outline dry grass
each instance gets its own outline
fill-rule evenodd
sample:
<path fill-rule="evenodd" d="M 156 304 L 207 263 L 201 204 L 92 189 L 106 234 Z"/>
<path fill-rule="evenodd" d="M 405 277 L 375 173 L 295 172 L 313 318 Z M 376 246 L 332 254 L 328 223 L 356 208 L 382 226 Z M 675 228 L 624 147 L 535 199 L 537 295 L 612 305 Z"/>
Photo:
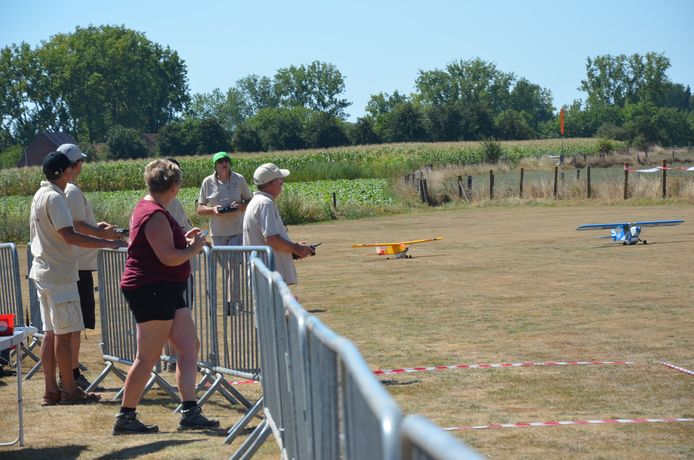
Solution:
<path fill-rule="evenodd" d="M 649 417 L 694 417 L 694 378 L 656 363 L 663 359 L 694 370 L 694 261 L 691 250 L 694 239 L 694 209 L 687 204 L 653 206 L 577 206 L 561 208 L 511 207 L 486 207 L 452 210 L 434 209 L 403 216 L 291 227 L 292 237 L 323 242 L 317 257 L 299 263 L 300 284 L 293 289 L 306 307 L 337 332 L 353 340 L 371 367 L 382 369 L 442 364 L 560 360 L 635 360 L 634 366 L 587 366 L 462 370 L 381 377 L 405 413 L 421 413 L 443 427 L 506 422 Z M 109 433 L 117 403 L 104 403 L 97 407 L 40 408 L 41 380 L 40 374 L 25 385 L 27 447 L 0 449 L 13 458 L 124 458 L 139 455 L 145 458 L 222 458 L 234 451 L 217 436 L 176 433 L 172 404 L 163 396 L 151 394 L 140 409 L 146 421 L 159 423 L 167 433 L 146 437 L 112 437 Z M 690 423 L 548 427 L 452 432 L 490 458 L 692 458 L 694 454 L 694 424 Z M 590 222 L 682 218 L 688 221 L 681 226 L 643 230 L 650 244 L 626 247 L 595 238 L 600 232 L 575 232 L 576 225 Z M 420 238 L 443 235 L 443 242 L 412 246 L 413 259 L 389 260 L 350 247 L 352 243 Z M 14 423 L 14 380 L 6 379 L 10 386 L 0 386 L 0 416 L 6 426 Z M 228 427 L 241 415 L 216 399 L 204 408 Z M 93 375 L 101 366 L 96 335 L 90 333 L 85 356 Z M 278 458 L 277 448 L 269 440 L 257 458 Z"/>

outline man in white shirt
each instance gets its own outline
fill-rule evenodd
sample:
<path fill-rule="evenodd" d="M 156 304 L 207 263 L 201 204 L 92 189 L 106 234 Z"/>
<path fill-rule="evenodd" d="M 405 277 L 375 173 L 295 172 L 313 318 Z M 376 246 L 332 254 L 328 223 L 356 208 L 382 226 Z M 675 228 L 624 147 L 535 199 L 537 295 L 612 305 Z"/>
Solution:
<path fill-rule="evenodd" d="M 254 194 L 246 209 L 243 222 L 243 245 L 269 245 L 273 250 L 276 270 L 281 274 L 285 282 L 289 285 L 298 283 L 293 258 L 302 259 L 315 254 L 315 249 L 303 242 L 295 243 L 290 240 L 287 229 L 282 220 L 275 202 L 276 198 L 282 193 L 284 178 L 290 174 L 289 170 L 279 168 L 270 162 L 262 165 L 255 170 L 253 179 L 258 189 Z"/>
<path fill-rule="evenodd" d="M 32 199 L 30 217 L 30 237 L 33 260 L 29 276 L 36 284 L 45 334 L 41 347 L 41 359 L 44 371 L 45 389 L 43 405 L 91 403 L 101 399 L 98 395 L 88 394 L 76 385 L 72 370 L 72 336 L 79 333 L 84 327 L 77 286 L 78 270 L 77 246 L 91 248 L 106 247 L 116 249 L 126 244 L 119 240 L 106 240 L 75 232 L 70 211 L 64 191 L 68 183 L 67 171 L 71 166 L 71 162 L 63 153 L 50 152 L 43 161 L 43 171 L 47 180 L 41 182 L 41 186 Z M 64 388 L 59 389 L 56 377 L 56 366 L 60 371 Z"/>
<path fill-rule="evenodd" d="M 72 217 L 74 229 L 80 233 L 110 240 L 117 240 L 120 236 L 116 231 L 116 226 L 103 222 L 97 223 L 92 207 L 76 183 L 82 171 L 86 156 L 75 144 L 62 144 L 56 151 L 63 153 L 71 161 L 71 167 L 65 170 L 68 179 L 68 183 L 64 191 Z M 96 307 L 94 293 L 93 273 L 97 268 L 97 249 L 83 248 L 78 248 L 78 279 L 77 284 L 85 329 L 96 329 L 95 311 Z M 81 343 L 81 334 L 73 334 L 72 341 L 72 362 L 73 375 L 78 386 L 86 391 L 91 384 L 80 371 L 79 358 Z"/>

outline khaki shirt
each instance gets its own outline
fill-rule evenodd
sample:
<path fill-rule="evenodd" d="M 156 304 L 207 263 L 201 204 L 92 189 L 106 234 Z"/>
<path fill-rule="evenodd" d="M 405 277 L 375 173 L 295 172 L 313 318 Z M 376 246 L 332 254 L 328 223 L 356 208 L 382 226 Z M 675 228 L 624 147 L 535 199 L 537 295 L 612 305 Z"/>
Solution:
<path fill-rule="evenodd" d="M 39 283 L 45 289 L 58 285 L 76 283 L 78 279 L 77 258 L 77 247 L 67 243 L 57 231 L 63 228 L 73 227 L 72 216 L 64 193 L 58 186 L 48 181 L 42 181 L 41 186 L 32 199 L 30 215 L 30 242 L 33 259 L 29 277 Z"/>
<path fill-rule="evenodd" d="M 287 229 L 282 220 L 272 196 L 264 192 L 258 191 L 254 195 L 247 207 L 243 222 L 243 245 L 267 245 L 266 237 L 277 235 L 290 242 Z M 273 250 L 276 271 L 280 273 L 287 284 L 296 284 L 298 280 L 292 254 Z"/>
<path fill-rule="evenodd" d="M 232 172 L 230 178 L 226 183 L 219 180 L 215 173 L 203 179 L 197 203 L 213 207 L 217 205 L 225 206 L 229 205 L 234 201 L 238 203 L 252 199 L 252 194 L 244 177 L 238 173 Z M 214 215 L 210 216 L 210 230 L 211 236 L 228 236 L 241 235 L 243 228 L 243 220 L 244 212 L 239 210 L 220 215 Z"/>

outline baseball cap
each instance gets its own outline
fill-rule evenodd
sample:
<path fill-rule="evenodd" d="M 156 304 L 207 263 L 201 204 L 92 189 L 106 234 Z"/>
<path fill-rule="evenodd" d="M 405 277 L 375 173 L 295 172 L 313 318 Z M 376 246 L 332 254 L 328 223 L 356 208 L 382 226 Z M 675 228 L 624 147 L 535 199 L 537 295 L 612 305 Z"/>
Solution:
<path fill-rule="evenodd" d="M 267 183 L 275 179 L 289 177 L 290 171 L 286 169 L 282 169 L 278 168 L 275 164 L 271 163 L 266 163 L 257 168 L 254 173 L 253 178 L 254 184 L 258 185 L 262 185 Z"/>
<path fill-rule="evenodd" d="M 57 151 L 64 154 L 68 158 L 71 163 L 75 163 L 88 157 L 75 144 L 72 144 L 66 143 L 68 144 L 63 144 L 58 147 Z"/>
<path fill-rule="evenodd" d="M 221 151 L 213 155 L 212 159 L 213 165 L 218 161 L 225 158 L 231 161 L 231 158 L 227 152 Z"/>
<path fill-rule="evenodd" d="M 58 178 L 66 168 L 70 167 L 72 163 L 65 154 L 61 152 L 53 151 L 46 156 L 43 161 L 43 171 L 46 178 L 50 180 Z"/>

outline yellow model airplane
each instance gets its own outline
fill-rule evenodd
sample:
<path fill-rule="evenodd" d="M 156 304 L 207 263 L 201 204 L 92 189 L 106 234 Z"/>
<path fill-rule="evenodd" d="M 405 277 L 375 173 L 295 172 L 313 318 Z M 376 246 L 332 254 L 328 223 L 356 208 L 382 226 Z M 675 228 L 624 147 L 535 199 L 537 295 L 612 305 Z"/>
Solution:
<path fill-rule="evenodd" d="M 412 256 L 406 255 L 410 245 L 441 240 L 444 239 L 441 237 L 434 237 L 436 238 L 421 239 L 409 241 L 389 243 L 354 244 L 352 246 L 353 248 L 368 247 L 377 247 L 377 255 L 394 256 L 397 258 L 408 258 Z"/>

